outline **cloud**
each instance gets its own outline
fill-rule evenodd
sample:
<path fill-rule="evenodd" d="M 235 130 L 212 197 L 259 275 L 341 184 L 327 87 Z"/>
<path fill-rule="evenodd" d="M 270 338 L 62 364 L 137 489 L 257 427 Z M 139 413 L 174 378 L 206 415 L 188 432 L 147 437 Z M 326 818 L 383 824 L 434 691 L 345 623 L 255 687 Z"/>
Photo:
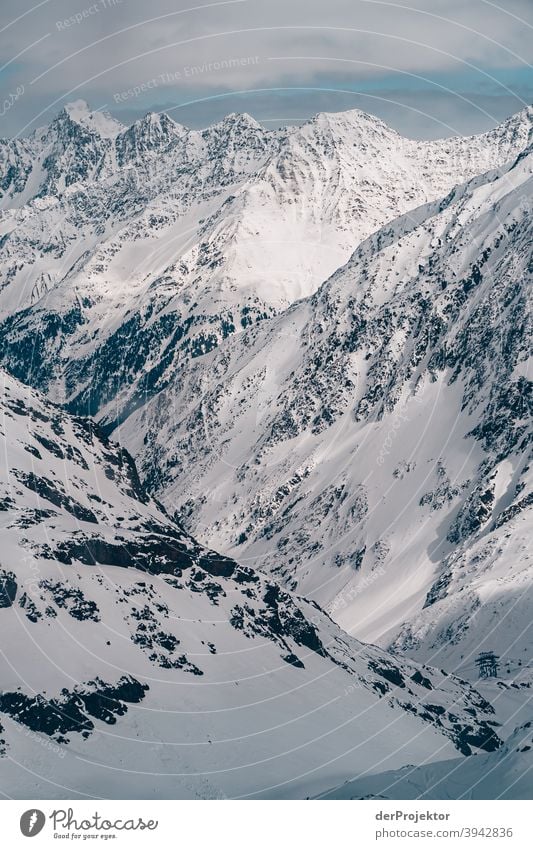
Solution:
<path fill-rule="evenodd" d="M 165 103 L 191 123 L 208 123 L 241 102 L 261 121 L 297 110 L 303 118 L 329 104 L 329 108 L 366 105 L 368 111 L 386 112 L 391 123 L 424 134 L 445 133 L 445 124 L 463 129 L 469 112 L 463 96 L 473 100 L 472 125 L 481 123 L 483 111 L 494 107 L 493 122 L 521 106 L 529 91 L 522 75 L 530 73 L 533 15 L 530 0 L 507 0 L 505 10 L 486 0 L 406 0 L 402 3 L 373 0 L 236 0 L 195 4 L 195 0 L 154 0 L 150 3 L 133 0 L 47 0 L 33 8 L 28 0 L 3 0 L 0 27 L 0 65 L 7 64 L 0 76 L 4 96 L 16 85 L 24 85 L 24 94 L 3 119 L 10 132 L 26 131 L 45 122 L 64 102 L 81 96 L 97 107 L 105 105 L 128 118 Z M 142 96 L 118 104 L 115 95 L 155 79 L 168 80 L 145 90 Z"/>

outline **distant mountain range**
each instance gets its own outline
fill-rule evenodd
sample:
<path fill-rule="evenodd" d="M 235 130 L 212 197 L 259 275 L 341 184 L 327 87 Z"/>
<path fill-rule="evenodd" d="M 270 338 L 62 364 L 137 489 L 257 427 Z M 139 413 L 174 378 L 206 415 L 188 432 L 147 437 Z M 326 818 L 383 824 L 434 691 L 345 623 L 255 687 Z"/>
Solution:
<path fill-rule="evenodd" d="M 532 393 L 529 366 L 531 332 L 533 109 L 528 108 L 485 135 L 425 142 L 404 139 L 376 118 L 358 111 L 319 115 L 301 126 L 267 131 L 248 115 L 232 115 L 202 131 L 190 131 L 164 114 L 150 114 L 127 128 L 79 100 L 29 138 L 0 140 L 0 345 L 2 426 L 0 616 L 6 650 L 0 664 L 0 770 L 18 796 L 232 797 L 381 796 L 408 798 L 436 778 L 452 799 L 486 770 L 504 780 L 527 769 L 528 695 L 532 684 L 531 435 Z M 479 679 L 481 653 L 493 656 L 494 680 Z M 400 768 L 425 763 L 411 777 Z M 527 798 L 527 780 L 514 791 Z"/>

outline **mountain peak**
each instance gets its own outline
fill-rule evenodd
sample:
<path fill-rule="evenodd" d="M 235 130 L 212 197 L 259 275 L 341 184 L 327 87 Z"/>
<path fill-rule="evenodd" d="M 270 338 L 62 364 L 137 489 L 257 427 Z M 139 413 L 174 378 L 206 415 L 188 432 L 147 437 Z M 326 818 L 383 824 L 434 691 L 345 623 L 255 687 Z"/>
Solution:
<path fill-rule="evenodd" d="M 227 115 L 219 122 L 212 126 L 217 127 L 234 127 L 264 130 L 261 124 L 254 118 L 246 112 L 241 113 L 233 112 Z"/>
<path fill-rule="evenodd" d="M 87 102 L 83 99 L 79 99 L 68 103 L 63 107 L 63 111 L 74 120 L 81 120 L 87 117 L 91 114 L 91 110 Z"/>
<path fill-rule="evenodd" d="M 511 116 L 497 126 L 492 132 L 499 133 L 502 137 L 507 136 L 514 137 L 519 134 L 523 135 L 526 134 L 524 142 L 525 147 L 533 138 L 533 106 L 526 106 L 526 107 L 519 112 Z"/>
<path fill-rule="evenodd" d="M 187 134 L 188 130 L 182 125 L 177 122 L 166 113 L 150 111 L 140 118 L 135 121 L 128 129 L 127 133 L 140 139 L 162 142 L 162 141 L 179 138 Z"/>
<path fill-rule="evenodd" d="M 170 122 L 174 123 L 166 113 L 161 113 L 154 111 L 149 111 L 140 119 L 140 123 L 147 125 L 158 125 Z"/>
<path fill-rule="evenodd" d="M 352 109 L 339 112 L 320 112 L 313 116 L 307 124 L 313 126 L 340 129 L 348 129 L 353 132 L 359 128 L 367 132 L 370 130 L 377 130 L 388 135 L 398 135 L 396 131 L 376 116 L 359 109 Z"/>
<path fill-rule="evenodd" d="M 91 132 L 95 133 L 103 138 L 111 138 L 117 135 L 126 128 L 107 112 L 101 111 L 93 111 L 85 100 L 79 99 L 65 105 L 57 118 L 67 117 L 71 121 Z"/>

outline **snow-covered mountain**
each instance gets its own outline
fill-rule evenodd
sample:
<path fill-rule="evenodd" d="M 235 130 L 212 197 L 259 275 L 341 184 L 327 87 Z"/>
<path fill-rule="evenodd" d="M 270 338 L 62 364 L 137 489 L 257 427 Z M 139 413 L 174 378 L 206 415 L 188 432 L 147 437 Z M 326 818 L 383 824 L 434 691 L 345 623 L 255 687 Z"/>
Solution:
<path fill-rule="evenodd" d="M 518 728 L 502 748 L 494 754 L 482 755 L 477 759 L 450 761 L 417 767 L 413 766 L 355 780 L 336 787 L 318 797 L 324 799 L 439 799 L 483 800 L 492 799 L 531 800 L 531 773 L 533 766 L 533 723 L 529 722 Z"/>
<path fill-rule="evenodd" d="M 302 126 L 267 132 L 248 115 L 232 115 L 203 131 L 191 131 L 164 115 L 149 114 L 128 128 L 78 101 L 29 138 L 0 141 L 0 341 L 1 375 L 0 628 L 4 650 L 0 657 L 0 771 L 16 796 L 235 797 L 386 795 L 391 784 L 407 795 L 438 782 L 453 798 L 489 774 L 514 786 L 529 757 L 520 736 L 499 744 L 530 717 L 533 581 L 528 535 L 531 524 L 531 383 L 528 377 L 532 225 L 532 108 L 481 136 L 422 143 L 402 138 L 377 119 L 357 111 L 316 117 Z M 478 680 L 482 663 L 495 679 Z"/>
<path fill-rule="evenodd" d="M 513 675 L 530 662 L 532 641 L 533 570 L 527 538 L 531 524 L 531 382 L 528 377 L 531 331 L 529 302 L 533 237 L 531 209 L 533 153 L 530 147 L 509 164 L 456 188 L 443 200 L 423 206 L 377 231 L 313 296 L 294 305 L 278 317 L 232 339 L 203 359 L 121 426 L 120 435 L 139 460 L 141 472 L 168 506 L 188 515 L 188 523 L 204 542 L 264 571 L 327 606 L 334 618 L 358 637 L 409 652 L 414 656 L 477 678 L 476 659 L 480 652 L 496 650 L 502 657 L 502 674 Z"/>
<path fill-rule="evenodd" d="M 464 681 L 363 644 L 343 633 L 316 604 L 292 595 L 270 579 L 201 547 L 147 495 L 125 450 L 107 440 L 90 420 L 72 417 L 2 373 L 0 407 L 1 472 L 0 663 L 0 777 L 10 796 L 24 798 L 306 796 L 370 769 L 394 769 L 403 764 L 495 751 L 501 744 L 494 712 L 486 700 Z"/>
<path fill-rule="evenodd" d="M 102 113 L 91 112 L 83 101 L 76 101 L 63 109 L 48 128 L 39 129 L 27 138 L 0 140 L 0 160 L 2 179 L 0 186 L 1 209 L 21 208 L 28 202 L 51 195 L 58 196 L 74 185 L 103 178 L 111 173 L 111 153 L 114 138 L 125 128 L 110 116 Z"/>
<path fill-rule="evenodd" d="M 527 109 L 484 136 L 421 143 L 403 138 L 377 119 L 356 110 L 334 115 L 322 114 L 302 126 L 268 132 L 247 115 L 232 115 L 203 131 L 189 131 L 165 115 L 150 114 L 126 129 L 78 102 L 64 109 L 46 130 L 36 132 L 30 139 L 2 142 L 0 153 L 4 211 L 0 220 L 0 303 L 1 357 L 11 372 L 75 411 L 100 415 L 112 426 L 159 391 L 194 359 L 216 347 L 224 338 L 269 317 L 301 297 L 309 295 L 350 256 L 357 244 L 385 222 L 427 201 L 441 197 L 454 186 L 519 154 L 531 136 L 533 110 Z"/>

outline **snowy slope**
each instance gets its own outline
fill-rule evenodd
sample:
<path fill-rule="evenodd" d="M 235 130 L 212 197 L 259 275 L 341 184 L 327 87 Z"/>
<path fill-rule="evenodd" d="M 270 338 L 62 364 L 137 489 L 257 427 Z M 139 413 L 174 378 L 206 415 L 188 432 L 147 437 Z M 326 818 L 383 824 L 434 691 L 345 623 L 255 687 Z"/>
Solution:
<path fill-rule="evenodd" d="M 391 771 L 346 783 L 319 797 L 325 799 L 367 799 L 371 798 L 390 799 L 481 799 L 531 799 L 533 795 L 531 775 L 533 768 L 533 722 L 528 722 L 517 729 L 502 748 L 496 753 L 465 760 L 449 761 L 420 767 L 410 766 L 397 771 Z"/>
<path fill-rule="evenodd" d="M 177 509 L 204 542 L 272 575 L 325 605 L 337 621 L 360 638 L 401 649 L 422 659 L 475 678 L 478 652 L 497 649 L 504 661 L 502 672 L 511 676 L 531 657 L 533 576 L 528 537 L 531 520 L 531 383 L 528 377 L 530 328 L 532 154 L 530 148 L 509 165 L 454 189 L 444 200 L 418 208 L 370 237 L 313 297 L 300 301 L 279 317 L 232 339 L 198 362 L 116 431 L 139 460 L 141 473 L 170 509 Z"/>
<path fill-rule="evenodd" d="M 421 204 L 445 195 L 452 187 L 509 160 L 522 151 L 532 137 L 533 109 L 526 109 L 489 133 L 477 137 L 457 138 L 423 143 L 403 138 L 377 118 L 356 110 L 334 114 L 322 113 L 281 139 L 278 151 L 215 217 L 216 226 L 207 232 L 205 252 L 217 260 L 209 285 L 225 288 L 232 284 L 238 288 L 242 298 L 250 289 L 266 302 L 280 307 L 313 293 L 323 281 L 349 258 L 356 245 L 388 221 Z M 185 259 L 189 269 L 196 256 L 192 251 Z M 196 262 L 192 269 L 198 274 L 199 266 Z"/>
<path fill-rule="evenodd" d="M 488 702 L 465 682 L 348 638 L 315 604 L 286 592 L 268 578 L 202 548 L 143 491 L 129 455 L 103 437 L 92 421 L 71 417 L 3 373 L 0 406 L 1 471 L 0 664 L 0 784 L 5 794 L 17 798 L 127 797 L 218 798 L 238 796 L 297 797 L 329 788 L 340 773 L 345 780 L 367 768 L 394 769 L 403 764 L 494 750 L 500 745 L 494 712 Z"/>
<path fill-rule="evenodd" d="M 312 292 L 349 257 L 357 244 L 386 221 L 450 190 L 454 185 L 516 156 L 531 136 L 532 112 L 529 108 L 486 135 L 427 143 L 403 139 L 377 119 L 356 110 L 335 115 L 321 114 L 301 127 L 268 132 L 247 115 L 232 115 L 203 131 L 189 131 L 165 115 L 150 114 L 121 131 L 107 119 L 78 103 L 63 110 L 50 127 L 28 140 L 1 143 L 5 210 L 0 221 L 0 307 L 3 361 L 12 373 L 77 412 L 99 414 L 111 426 L 159 391 L 194 359 L 210 351 L 228 336 L 246 329 Z"/>

